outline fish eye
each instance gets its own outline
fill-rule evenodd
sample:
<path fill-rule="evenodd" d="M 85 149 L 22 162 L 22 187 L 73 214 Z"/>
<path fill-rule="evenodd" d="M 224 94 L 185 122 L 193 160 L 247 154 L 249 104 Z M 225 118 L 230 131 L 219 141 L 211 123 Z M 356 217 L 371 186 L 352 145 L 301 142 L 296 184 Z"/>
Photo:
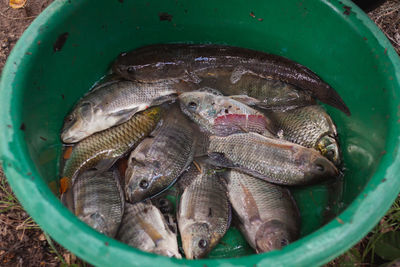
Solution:
<path fill-rule="evenodd" d="M 130 66 L 127 68 L 127 70 L 129 73 L 133 73 L 134 71 L 134 67 Z"/>
<path fill-rule="evenodd" d="M 139 187 L 143 189 L 147 189 L 149 185 L 147 181 L 145 180 L 141 180 L 139 184 Z"/>
<path fill-rule="evenodd" d="M 199 248 L 203 248 L 202 249 L 206 248 L 208 243 L 207 242 L 206 240 L 202 239 L 200 239 L 198 243 Z"/>
<path fill-rule="evenodd" d="M 188 108 L 192 110 L 195 110 L 197 107 L 197 103 L 196 103 L 192 101 L 188 103 Z"/>
<path fill-rule="evenodd" d="M 320 164 L 317 164 L 315 165 L 317 170 L 321 172 L 323 172 L 325 170 L 324 166 Z"/>
<path fill-rule="evenodd" d="M 334 151 L 333 150 L 329 150 L 326 152 L 326 156 L 330 158 L 332 158 L 334 155 Z"/>
<path fill-rule="evenodd" d="M 74 116 L 71 114 L 72 115 L 68 115 L 66 118 L 66 122 L 72 122 L 74 120 Z"/>
<path fill-rule="evenodd" d="M 159 202 L 160 205 L 162 206 L 166 206 L 168 204 L 166 200 L 165 199 L 161 199 Z"/>
<path fill-rule="evenodd" d="M 286 239 L 282 239 L 281 242 L 281 246 L 283 247 L 288 245 L 289 243 L 290 242 Z"/>

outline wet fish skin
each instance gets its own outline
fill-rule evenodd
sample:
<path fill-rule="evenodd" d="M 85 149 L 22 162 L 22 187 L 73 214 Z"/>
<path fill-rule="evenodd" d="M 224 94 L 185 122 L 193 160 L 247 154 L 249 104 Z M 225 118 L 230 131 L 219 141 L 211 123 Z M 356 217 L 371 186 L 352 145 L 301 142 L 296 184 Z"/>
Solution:
<path fill-rule="evenodd" d="M 182 194 L 186 187 L 188 187 L 201 173 L 199 169 L 198 169 L 200 166 L 197 162 L 195 163 L 192 162 L 189 166 L 182 174 L 177 181 L 176 185 L 178 189 L 180 194 Z M 197 166 L 195 165 L 196 163 L 197 165 Z"/>
<path fill-rule="evenodd" d="M 242 74 L 240 69 L 236 69 L 233 74 L 223 73 L 219 73 L 213 77 L 204 78 L 200 84 L 200 86 L 206 86 L 214 88 L 221 88 L 220 90 L 226 95 L 249 106 L 256 106 L 263 109 L 272 110 L 288 110 L 299 107 L 315 104 L 315 100 L 309 93 L 304 91 L 297 87 L 278 80 L 273 80 L 260 77 L 252 73 L 246 73 L 246 71 Z M 236 75 L 238 77 L 233 84 L 231 78 Z"/>
<path fill-rule="evenodd" d="M 256 177 L 273 183 L 285 185 L 304 185 L 316 183 L 322 180 L 337 177 L 339 173 L 336 167 L 328 160 L 322 156 L 314 149 L 306 148 L 296 144 L 281 140 L 269 138 L 255 133 L 238 133 L 226 137 L 210 136 L 209 155 L 214 164 L 224 167 L 229 167 L 242 170 L 244 172 Z"/>
<path fill-rule="evenodd" d="M 178 197 L 179 190 L 175 184 L 174 186 L 167 190 L 161 194 L 151 199 L 152 204 L 158 208 L 163 215 L 168 227 L 174 234 L 178 234 L 177 222 L 175 205 L 174 204 L 171 200 L 171 198 L 176 200 Z"/>
<path fill-rule="evenodd" d="M 75 106 L 70 113 L 65 119 L 63 128 L 61 132 L 61 138 L 64 143 L 75 143 L 95 133 L 125 122 L 131 118 L 136 113 L 144 110 L 149 107 L 158 105 L 166 101 L 175 99 L 178 89 L 174 82 L 143 83 L 121 80 L 112 80 L 97 86 L 82 98 Z"/>
<path fill-rule="evenodd" d="M 331 118 L 320 105 L 314 105 L 313 106 L 309 106 L 286 111 L 284 112 L 272 112 L 268 114 L 268 116 L 276 126 L 279 129 L 281 137 L 286 140 L 303 146 L 316 149 L 320 151 L 322 155 L 330 159 L 337 167 L 340 163 L 339 145 L 337 141 L 337 132 L 336 127 Z"/>
<path fill-rule="evenodd" d="M 121 225 L 117 234 L 117 240 L 144 251 L 166 256 L 171 257 L 181 258 L 178 248 L 177 237 L 168 227 L 162 214 L 156 207 L 149 202 L 142 202 L 134 204 L 126 203 L 125 210 Z"/>
<path fill-rule="evenodd" d="M 249 243 L 258 253 L 279 249 L 295 240 L 299 236 L 300 222 L 300 215 L 297 207 L 288 189 L 281 186 L 272 184 L 239 171 L 232 169 L 226 173 L 228 194 L 230 201 L 235 212 L 239 218 L 239 227 Z"/>
<path fill-rule="evenodd" d="M 350 111 L 342 99 L 336 91 L 305 66 L 283 57 L 262 52 L 238 47 L 219 45 L 185 44 L 157 44 L 139 48 L 128 53 L 121 54 L 113 64 L 113 71 L 127 79 L 142 81 L 159 81 L 172 79 L 190 81 L 194 83 L 200 83 L 204 80 L 216 78 L 230 82 L 224 84 L 228 91 L 230 86 L 235 87 L 235 83 L 245 74 L 264 79 L 277 80 L 294 86 L 325 103 L 330 104 L 350 116 Z M 215 88 L 220 90 L 223 88 Z"/>
<path fill-rule="evenodd" d="M 119 181 L 119 175 L 114 171 L 110 171 L 98 174 L 96 174 L 88 170 L 78 177 L 72 189 L 74 206 L 73 211 L 76 216 L 93 228 L 102 233 L 110 237 L 114 237 L 116 234 L 121 221 L 124 210 L 124 205 L 125 201 Z"/>
<path fill-rule="evenodd" d="M 161 123 L 161 125 L 157 130 L 154 137 L 145 139 L 131 154 L 129 158 L 128 165 L 125 175 L 125 189 L 127 201 L 134 203 L 153 196 L 159 193 L 172 185 L 179 176 L 192 161 L 195 147 L 195 141 L 196 141 L 191 123 L 180 111 L 178 107 L 176 106 L 167 111 L 165 117 Z"/>
<path fill-rule="evenodd" d="M 226 192 L 226 186 L 222 179 L 218 178 L 218 173 L 214 171 L 209 166 L 201 164 L 201 171 L 197 176 L 185 189 L 182 195 L 179 203 L 177 219 L 178 219 L 178 225 L 181 235 L 182 243 L 186 258 L 193 259 L 204 258 L 220 240 L 224 235 L 229 227 L 230 221 L 230 208 Z"/>
<path fill-rule="evenodd" d="M 160 119 L 161 115 L 161 107 L 153 107 L 135 115 L 131 119 L 124 123 L 119 125 L 95 134 L 79 142 L 73 149 L 70 157 L 65 163 L 62 175 L 67 181 L 67 186 L 69 187 L 74 184 L 75 179 L 78 174 L 88 169 L 96 167 L 99 171 L 109 169 L 117 159 L 127 153 L 131 148 L 135 146 L 149 134 L 153 130 Z M 62 192 L 67 191 L 65 187 Z"/>
<path fill-rule="evenodd" d="M 238 132 L 248 131 L 262 133 L 272 128 L 269 119 L 265 117 L 262 113 L 249 107 L 242 103 L 228 97 L 221 96 L 206 92 L 187 92 L 179 95 L 178 99 L 180 103 L 182 111 L 190 118 L 199 125 L 201 129 L 210 134 L 214 134 L 223 136 Z"/>

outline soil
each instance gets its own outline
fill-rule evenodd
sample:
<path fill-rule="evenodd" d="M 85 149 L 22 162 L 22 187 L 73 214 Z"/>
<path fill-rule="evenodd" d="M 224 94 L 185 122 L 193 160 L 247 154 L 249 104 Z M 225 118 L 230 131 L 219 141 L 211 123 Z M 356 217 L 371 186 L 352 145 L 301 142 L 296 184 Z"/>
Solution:
<path fill-rule="evenodd" d="M 46 238 L 46 236 L 23 209 L 13 196 L 11 190 L 7 184 L 0 166 L 0 266 L 58 266 L 63 263 L 71 264 L 76 262 L 74 256 L 67 251 L 56 244 L 50 245 Z M 28 0 L 24 8 L 18 9 L 11 9 L 8 4 L 9 0 L 0 0 L 0 74 L 11 50 L 23 32 L 40 12 L 52 2 L 52 0 Z M 396 49 L 400 54 L 400 0 L 390 0 L 368 14 L 378 25 L 385 33 Z M 54 249 L 58 250 L 57 254 Z"/>
<path fill-rule="evenodd" d="M 58 266 L 62 263 L 61 259 L 70 263 L 73 256 L 63 248 L 53 242 L 52 246 L 50 246 L 45 234 L 41 230 L 23 209 L 12 194 L 12 192 L 4 178 L 4 174 L 0 166 L 0 266 Z M 53 0 L 28 0 L 24 8 L 18 9 L 13 9 L 9 7 L 8 0 L 0 0 L 0 73 L 4 67 L 7 57 L 17 41 L 24 31 L 30 24 Z M 62 257 L 56 256 L 55 248 Z"/>

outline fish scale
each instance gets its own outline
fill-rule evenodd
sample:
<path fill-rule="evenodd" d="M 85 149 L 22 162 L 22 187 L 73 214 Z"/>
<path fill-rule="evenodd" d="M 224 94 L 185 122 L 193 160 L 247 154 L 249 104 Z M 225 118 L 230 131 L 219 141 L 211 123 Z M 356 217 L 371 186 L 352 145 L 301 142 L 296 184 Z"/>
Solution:
<path fill-rule="evenodd" d="M 113 171 L 109 171 L 101 174 L 95 175 L 91 172 L 86 172 L 78 177 L 73 187 L 74 211 L 75 215 L 82 219 L 97 230 L 109 236 L 114 237 L 121 222 L 124 206 L 124 200 L 119 181 L 119 177 L 116 177 Z M 90 215 L 97 214 L 102 215 L 105 220 L 105 225 L 92 223 L 91 224 Z M 90 217 L 85 220 L 85 218 Z"/>
<path fill-rule="evenodd" d="M 63 173 L 64 178 L 71 180 L 73 184 L 77 175 L 81 172 L 96 166 L 101 160 L 109 160 L 111 161 L 123 155 L 136 145 L 152 131 L 155 127 L 160 118 L 161 108 L 159 107 L 154 107 L 137 114 L 125 123 L 95 134 L 83 140 L 73 148 L 70 158 L 66 161 Z"/>
<path fill-rule="evenodd" d="M 278 219 L 290 224 L 292 229 L 297 229 L 297 222 L 299 218 L 298 210 L 292 197 L 289 190 L 287 188 L 269 183 L 260 179 L 253 177 L 236 170 L 231 170 L 229 174 L 228 193 L 232 192 L 230 200 L 233 204 L 236 195 L 238 198 L 243 190 L 240 186 L 244 186 L 252 195 L 256 201 L 261 220 L 266 221 L 272 219 Z M 287 221 L 288 215 L 294 220 Z"/>
<path fill-rule="evenodd" d="M 176 94 L 178 90 L 186 90 L 185 86 L 177 86 L 174 82 L 146 83 L 141 83 L 129 81 L 114 81 L 96 87 L 82 98 L 67 117 L 62 130 L 61 137 L 63 142 L 70 143 L 77 142 L 95 133 L 120 124 L 130 119 L 136 113 L 142 111 L 151 106 L 155 106 L 176 98 Z M 69 117 L 72 121 L 67 121 Z"/>
<path fill-rule="evenodd" d="M 178 249 L 177 238 L 175 234 L 171 232 L 162 214 L 155 206 L 148 202 L 142 202 L 140 203 L 132 204 L 126 203 L 125 211 L 123 217 L 122 222 L 117 234 L 117 239 L 131 246 L 145 251 L 167 256 L 181 258 Z"/>
<path fill-rule="evenodd" d="M 243 233 L 251 246 L 257 250 L 257 242 L 263 242 L 266 244 L 275 244 L 273 248 L 280 248 L 282 238 L 292 243 L 298 237 L 300 225 L 300 217 L 298 209 L 291 195 L 289 190 L 281 186 L 275 185 L 235 170 L 230 170 L 226 175 L 228 182 L 228 194 L 233 207 L 240 219 L 240 229 Z M 267 232 L 268 231 L 274 232 L 276 227 L 280 228 L 282 235 L 261 235 L 259 231 Z M 272 221 L 276 222 L 272 227 L 267 224 Z"/>
<path fill-rule="evenodd" d="M 177 219 L 178 219 L 178 226 L 182 237 L 183 247 L 185 251 L 185 255 L 189 258 L 198 257 L 204 257 L 218 242 L 222 238 L 229 227 L 230 219 L 230 208 L 226 192 L 226 186 L 221 177 L 206 164 L 200 164 L 201 168 L 201 172 L 188 172 L 185 174 L 196 176 L 189 185 L 185 188 L 180 200 Z M 195 253 L 197 244 L 195 237 L 193 237 L 193 233 L 199 236 L 203 236 L 209 246 L 205 249 Z M 207 230 L 204 229 L 204 225 L 207 225 Z"/>
<path fill-rule="evenodd" d="M 254 105 L 264 109 L 281 110 L 285 110 L 308 105 L 315 103 L 315 100 L 307 93 L 295 86 L 280 81 L 260 77 L 252 73 L 245 73 L 240 76 L 240 79 L 233 83 L 221 77 L 228 76 L 228 73 L 219 73 L 218 78 L 214 77 L 205 77 L 200 84 L 200 86 L 206 86 L 214 88 L 220 88 L 221 91 L 227 95 L 236 96 L 240 96 L 245 95 L 255 99 Z M 225 85 L 229 83 L 229 87 Z"/>
<path fill-rule="evenodd" d="M 280 140 L 268 138 L 255 133 L 242 133 L 240 134 L 233 134 L 226 137 L 210 136 L 209 154 L 218 165 L 226 167 L 232 167 L 240 169 L 254 176 L 274 183 L 292 185 L 302 185 L 312 183 L 324 179 L 338 176 L 338 171 L 334 165 L 322 156 L 315 150 L 303 147 L 296 144 Z"/>
<path fill-rule="evenodd" d="M 282 136 L 285 140 L 299 144 L 310 148 L 315 147 L 320 138 L 325 135 L 329 135 L 335 137 L 337 134 L 336 128 L 332 120 L 322 107 L 314 105 L 283 112 L 273 112 L 269 114 L 270 119 L 276 124 L 277 128 L 282 130 Z"/>
<path fill-rule="evenodd" d="M 173 105 L 168 111 L 166 117 L 162 120 L 161 125 L 154 133 L 154 137 L 145 139 L 130 155 L 129 162 L 125 177 L 126 183 L 125 189 L 128 201 L 134 203 L 155 195 L 170 186 L 187 167 L 192 162 L 195 146 L 195 140 L 193 129 L 189 120 L 182 114 L 177 106 Z M 140 184 L 143 180 L 149 184 L 147 188 L 141 188 Z"/>

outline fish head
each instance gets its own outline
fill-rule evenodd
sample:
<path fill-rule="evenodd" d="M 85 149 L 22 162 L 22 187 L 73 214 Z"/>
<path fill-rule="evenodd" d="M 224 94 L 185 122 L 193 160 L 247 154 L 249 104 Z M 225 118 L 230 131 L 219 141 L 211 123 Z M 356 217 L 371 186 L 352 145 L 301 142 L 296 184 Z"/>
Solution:
<path fill-rule="evenodd" d="M 256 248 L 257 253 L 261 253 L 281 249 L 292 241 L 292 237 L 288 229 L 285 224 L 277 220 L 273 220 L 266 222 L 259 227 L 256 234 L 255 238 Z"/>
<path fill-rule="evenodd" d="M 195 259 L 204 258 L 213 247 L 217 241 L 217 239 L 212 237 L 213 235 L 207 223 L 197 222 L 199 223 L 194 223 L 185 227 L 184 231 L 181 232 L 182 244 L 185 255 L 187 259 Z"/>
<path fill-rule="evenodd" d="M 326 135 L 319 140 L 319 141 L 317 145 L 317 149 L 321 152 L 320 153 L 331 161 L 337 166 L 339 166 L 341 161 L 340 160 L 340 151 L 338 143 L 336 139 L 330 136 Z"/>
<path fill-rule="evenodd" d="M 69 115 L 65 118 L 64 123 L 61 134 L 61 138 L 63 142 L 68 143 L 74 143 L 79 141 L 83 139 L 87 134 L 87 122 L 91 122 L 93 120 L 94 112 L 92 104 L 89 102 L 82 102 Z"/>
<path fill-rule="evenodd" d="M 135 74 L 136 70 L 135 66 L 137 66 L 132 61 L 132 57 L 129 56 L 129 53 L 124 52 L 119 55 L 112 67 L 112 71 L 117 74 L 123 77 L 128 79 L 130 78 L 135 79 Z"/>
<path fill-rule="evenodd" d="M 132 203 L 136 203 L 155 195 L 164 189 L 166 187 L 162 183 L 163 178 L 163 174 L 152 164 L 147 162 L 138 162 L 133 165 L 129 166 L 126 171 L 125 178 L 127 182 L 125 188 L 126 193 L 127 201 Z M 136 160 L 133 157 L 132 160 Z"/>
<path fill-rule="evenodd" d="M 215 98 L 219 96 L 208 92 L 187 92 L 179 95 L 178 98 L 179 99 L 182 112 L 199 125 L 199 126 L 207 131 L 211 131 L 213 121 L 219 111 L 216 109 Z"/>
<path fill-rule="evenodd" d="M 338 177 L 339 176 L 339 172 L 335 165 L 330 161 L 326 158 L 322 156 L 317 152 L 315 150 L 315 153 L 312 153 L 309 159 L 307 170 L 304 175 L 305 179 L 303 179 L 309 183 L 311 183 L 321 181 L 322 179 L 326 179 Z"/>
<path fill-rule="evenodd" d="M 174 211 L 174 206 L 172 202 L 170 201 L 165 197 L 160 197 L 153 202 L 156 207 L 160 210 L 162 214 L 166 214 L 173 213 Z"/>
<path fill-rule="evenodd" d="M 94 212 L 94 213 L 87 214 L 83 216 L 79 216 L 80 219 L 87 224 L 99 232 L 104 234 L 108 236 L 112 236 L 116 233 L 112 231 L 112 230 L 108 225 L 107 221 L 104 215 L 103 215 L 98 212 Z"/>

